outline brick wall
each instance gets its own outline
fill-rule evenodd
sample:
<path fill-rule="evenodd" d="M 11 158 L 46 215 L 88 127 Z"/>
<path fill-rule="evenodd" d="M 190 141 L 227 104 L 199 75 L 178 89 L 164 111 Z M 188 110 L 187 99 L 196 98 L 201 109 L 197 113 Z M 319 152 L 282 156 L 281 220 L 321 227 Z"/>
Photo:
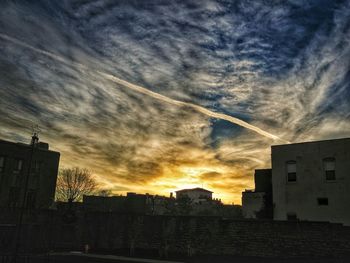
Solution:
<path fill-rule="evenodd" d="M 64 223 L 63 214 L 56 212 L 56 213 L 36 215 L 32 221 L 24 227 L 23 236 L 23 247 L 27 250 L 82 250 L 84 244 L 89 244 L 92 250 L 99 251 L 107 251 L 111 252 L 133 248 L 136 252 L 140 250 L 157 252 L 167 250 L 169 254 L 186 255 L 190 249 L 196 255 L 232 255 L 270 257 L 333 257 L 350 256 L 350 228 L 337 224 L 310 222 L 265 221 L 233 220 L 225 220 L 215 217 L 147 216 L 125 215 L 110 213 L 79 213 L 76 217 L 76 221 L 72 223 Z M 0 231 L 6 231 L 1 227 Z M 7 239 L 9 235 L 6 229 Z"/>

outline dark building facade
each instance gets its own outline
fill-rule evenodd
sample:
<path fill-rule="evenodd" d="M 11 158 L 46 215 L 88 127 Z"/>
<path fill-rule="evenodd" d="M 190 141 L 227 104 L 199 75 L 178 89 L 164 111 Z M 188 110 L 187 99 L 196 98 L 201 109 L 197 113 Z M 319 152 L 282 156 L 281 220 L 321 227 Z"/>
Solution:
<path fill-rule="evenodd" d="M 242 210 L 244 218 L 257 218 L 272 219 L 273 214 L 272 213 L 272 169 L 256 169 L 254 174 L 255 190 L 247 190 L 242 193 Z"/>
<path fill-rule="evenodd" d="M 176 199 L 180 199 L 186 197 L 190 198 L 191 199 L 193 203 L 199 203 L 197 202 L 212 200 L 212 196 L 213 192 L 202 188 L 196 187 L 198 188 L 188 189 L 184 189 L 176 191 Z"/>
<path fill-rule="evenodd" d="M 0 140 L 0 207 L 5 208 L 17 208 L 23 206 L 29 209 L 42 209 L 49 208 L 54 201 L 55 190 L 60 156 L 59 152 L 49 150 L 49 144 L 35 140 L 30 144 L 26 144 Z M 24 200 L 25 191 L 26 195 Z"/>
<path fill-rule="evenodd" d="M 87 212 L 111 212 L 124 214 L 145 215 L 164 215 L 199 216 L 220 216 L 226 218 L 241 218 L 241 207 L 236 205 L 223 205 L 219 199 L 208 199 L 202 198 L 197 202 L 192 202 L 192 199 L 181 199 L 183 198 L 175 199 L 171 194 L 169 197 L 165 196 L 128 192 L 126 196 L 92 196 L 84 195 L 82 204 L 82 208 Z M 62 208 L 65 203 L 60 203 L 58 209 Z"/>
<path fill-rule="evenodd" d="M 255 188 L 255 192 L 263 192 L 267 193 L 272 192 L 272 169 L 256 169 L 254 174 Z"/>
<path fill-rule="evenodd" d="M 105 212 L 115 212 L 132 214 L 151 215 L 162 215 L 168 213 L 168 207 L 170 203 L 174 203 L 175 199 L 173 198 L 162 196 L 146 194 L 139 194 L 132 192 L 128 192 L 126 196 L 103 196 L 83 195 L 83 206 L 86 211 Z"/>

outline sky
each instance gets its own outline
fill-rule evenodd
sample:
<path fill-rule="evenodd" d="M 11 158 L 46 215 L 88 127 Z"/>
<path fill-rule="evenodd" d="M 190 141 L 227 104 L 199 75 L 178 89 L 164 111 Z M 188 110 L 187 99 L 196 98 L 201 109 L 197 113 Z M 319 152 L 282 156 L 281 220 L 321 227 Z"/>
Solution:
<path fill-rule="evenodd" d="M 350 1 L 324 0 L 254 0 L 218 1 L 70 0 L 53 1 L 45 0 L 5 0 L 0 2 L 0 139 L 29 143 L 32 125 L 40 126 L 40 140 L 50 143 L 50 149 L 61 152 L 60 168 L 78 166 L 91 169 L 102 189 L 111 189 L 115 195 L 133 192 L 166 195 L 182 188 L 201 187 L 214 191 L 214 198 L 220 198 L 226 203 L 241 203 L 241 192 L 254 187 L 253 177 L 254 169 L 270 167 L 271 145 L 317 140 L 350 137 Z"/>

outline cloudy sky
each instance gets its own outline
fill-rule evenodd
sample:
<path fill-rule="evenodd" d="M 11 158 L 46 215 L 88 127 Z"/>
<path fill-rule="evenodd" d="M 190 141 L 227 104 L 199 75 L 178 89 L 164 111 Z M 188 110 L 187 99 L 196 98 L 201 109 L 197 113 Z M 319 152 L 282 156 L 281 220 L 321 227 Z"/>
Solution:
<path fill-rule="evenodd" d="M 253 187 L 253 169 L 270 167 L 270 145 L 286 143 L 346 137 L 350 137 L 350 1 L 320 0 L 272 0 L 164 1 L 64 0 L 60 1 L 38 0 L 8 0 L 0 2 L 0 139 L 28 142 L 33 123 L 41 127 L 40 140 L 49 142 L 51 148 L 61 152 L 61 167 L 79 166 L 91 169 L 102 187 L 119 194 L 129 191 L 167 195 L 172 191 L 187 187 L 202 187 L 214 190 L 214 195 L 228 203 L 240 203 L 241 191 Z"/>

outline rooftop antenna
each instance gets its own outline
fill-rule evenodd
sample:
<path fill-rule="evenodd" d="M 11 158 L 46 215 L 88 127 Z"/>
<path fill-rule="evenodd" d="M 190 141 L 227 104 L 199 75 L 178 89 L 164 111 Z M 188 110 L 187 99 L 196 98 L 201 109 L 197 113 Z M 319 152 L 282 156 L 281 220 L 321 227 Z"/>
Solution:
<path fill-rule="evenodd" d="M 22 240 L 21 239 L 21 234 L 22 230 L 23 220 L 25 209 L 25 205 L 27 198 L 28 189 L 30 173 L 32 168 L 32 164 L 35 147 L 39 140 L 38 135 L 40 131 L 39 126 L 37 125 L 32 125 L 32 132 L 31 147 L 29 158 L 29 163 L 27 169 L 27 173 L 25 179 L 23 190 L 23 194 L 22 201 L 20 204 L 19 209 L 19 213 L 18 222 L 16 225 L 15 239 L 13 255 L 13 261 L 11 262 L 17 262 L 18 255 Z"/>
<path fill-rule="evenodd" d="M 39 139 L 39 132 L 41 131 L 39 127 L 39 125 L 35 124 L 36 125 L 32 125 L 32 130 L 31 145 L 34 145 L 38 143 Z"/>

